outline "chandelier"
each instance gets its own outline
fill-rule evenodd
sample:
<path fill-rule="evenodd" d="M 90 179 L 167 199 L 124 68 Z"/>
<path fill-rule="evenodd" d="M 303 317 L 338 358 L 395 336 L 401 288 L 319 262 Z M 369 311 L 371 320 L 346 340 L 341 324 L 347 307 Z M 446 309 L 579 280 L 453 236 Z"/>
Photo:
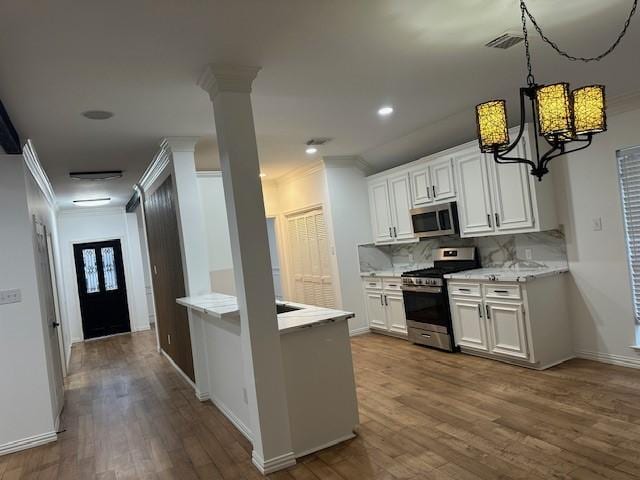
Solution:
<path fill-rule="evenodd" d="M 568 83 L 564 82 L 547 85 L 537 84 L 533 75 L 527 26 L 527 18 L 529 19 L 544 42 L 550 45 L 555 51 L 569 60 L 587 62 L 598 61 L 610 54 L 619 44 L 626 33 L 636 9 L 638 0 L 634 0 L 632 8 L 623 28 L 614 43 L 603 53 L 595 57 L 575 57 L 562 50 L 544 34 L 537 21 L 529 11 L 524 0 L 520 0 L 521 17 L 528 74 L 526 87 L 520 88 L 520 127 L 516 137 L 512 143 L 509 135 L 505 100 L 492 100 L 476 106 L 476 120 L 480 150 L 484 153 L 492 153 L 495 161 L 499 164 L 521 163 L 531 166 L 531 173 L 540 180 L 549 171 L 547 167 L 551 160 L 564 154 L 578 151 L 590 147 L 594 135 L 607 130 L 606 117 L 605 89 L 604 85 L 589 85 L 571 91 Z M 525 107 L 528 99 L 531 106 L 535 143 L 534 153 L 536 157 L 536 161 L 508 155 L 516 148 L 523 135 L 525 126 Z M 539 139 L 541 135 L 550 148 L 542 154 Z"/>

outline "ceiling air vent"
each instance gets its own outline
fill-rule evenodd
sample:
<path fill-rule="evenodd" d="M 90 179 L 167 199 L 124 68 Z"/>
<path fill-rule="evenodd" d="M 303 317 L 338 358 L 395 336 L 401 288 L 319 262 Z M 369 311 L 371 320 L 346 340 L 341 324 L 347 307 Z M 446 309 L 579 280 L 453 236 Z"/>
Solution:
<path fill-rule="evenodd" d="M 507 49 L 522 42 L 524 39 L 520 34 L 511 32 L 506 32 L 485 44 L 486 47 L 502 49 Z"/>
<path fill-rule="evenodd" d="M 307 141 L 306 144 L 308 146 L 320 146 L 324 145 L 329 142 L 332 138 L 321 137 L 319 138 L 313 138 Z"/>

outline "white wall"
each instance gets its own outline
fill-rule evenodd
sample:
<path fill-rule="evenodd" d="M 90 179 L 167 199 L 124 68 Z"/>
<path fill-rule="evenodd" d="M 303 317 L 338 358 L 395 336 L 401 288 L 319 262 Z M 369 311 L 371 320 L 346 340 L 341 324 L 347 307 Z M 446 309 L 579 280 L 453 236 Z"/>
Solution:
<path fill-rule="evenodd" d="M 198 184 L 207 237 L 210 279 L 212 291 L 235 295 L 235 282 L 233 272 L 233 265 L 223 185 L 220 172 L 197 172 Z"/>
<path fill-rule="evenodd" d="M 135 213 L 137 221 L 139 242 L 143 267 L 143 272 L 145 285 L 146 301 L 150 324 L 155 324 L 155 309 L 153 293 L 153 287 L 151 273 L 151 268 L 147 241 L 145 224 L 142 204 L 140 204 L 136 210 Z"/>
<path fill-rule="evenodd" d="M 0 383 L 1 387 L 0 402 L 0 453 L 6 453 L 13 442 L 19 442 L 35 436 L 55 438 L 55 434 L 52 399 L 50 393 L 44 332 L 36 273 L 33 238 L 33 225 L 29 209 L 27 187 L 25 181 L 28 175 L 21 156 L 0 155 L 0 223 L 2 227 L 0 235 L 0 289 L 21 289 L 22 302 L 0 306 Z"/>
<path fill-rule="evenodd" d="M 350 333 L 358 333 L 368 331 L 368 326 L 357 251 L 357 245 L 372 242 L 372 237 L 367 184 L 364 172 L 354 163 L 355 159 L 343 158 L 326 158 L 325 167 L 327 194 L 330 206 L 330 220 L 333 226 L 335 245 L 335 250 L 340 283 L 342 302 L 342 308 L 355 313 L 356 318 L 349 320 Z"/>
<path fill-rule="evenodd" d="M 608 132 L 596 136 L 590 148 L 567 157 L 554 160 L 551 164 L 551 174 L 542 181 L 554 180 L 560 223 L 564 224 L 571 277 L 569 297 L 574 333 L 575 350 L 581 356 L 608 361 L 640 364 L 640 358 L 628 347 L 636 343 L 635 328 L 628 268 L 617 166 L 616 153 L 618 149 L 640 144 L 640 110 L 610 116 Z M 602 231 L 593 231 L 592 219 L 602 217 Z"/>
<path fill-rule="evenodd" d="M 70 210 L 63 210 L 58 213 L 58 220 L 60 251 L 66 298 L 67 315 L 64 324 L 70 331 L 72 342 L 78 342 L 84 339 L 79 303 L 73 248 L 73 244 L 105 240 L 117 239 L 121 241 L 132 332 L 149 329 L 149 315 L 147 305 L 143 267 L 136 214 L 125 212 L 123 207 L 116 208 L 78 208 Z"/>

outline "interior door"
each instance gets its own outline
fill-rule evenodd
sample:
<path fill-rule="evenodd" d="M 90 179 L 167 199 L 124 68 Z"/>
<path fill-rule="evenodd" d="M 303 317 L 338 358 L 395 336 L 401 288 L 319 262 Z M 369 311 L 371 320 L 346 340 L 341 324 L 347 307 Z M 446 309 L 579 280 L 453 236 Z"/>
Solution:
<path fill-rule="evenodd" d="M 494 222 L 497 230 L 502 231 L 531 229 L 534 225 L 534 221 L 530 185 L 530 175 L 528 171 L 528 166 L 521 164 L 496 164 L 495 161 L 490 160 L 491 165 L 495 212 L 494 213 Z M 524 157 L 525 153 L 522 142 L 518 147 L 514 156 Z"/>
<path fill-rule="evenodd" d="M 433 160 L 429 165 L 431 176 L 431 180 L 435 201 L 448 200 L 454 198 L 456 195 L 456 191 L 454 181 L 453 160 L 449 157 L 445 157 L 437 160 Z"/>
<path fill-rule="evenodd" d="M 410 211 L 412 207 L 411 194 L 408 172 L 396 176 L 390 177 L 388 181 L 391 204 L 392 223 L 394 231 L 394 237 L 398 240 L 406 240 L 415 238 Z"/>
<path fill-rule="evenodd" d="M 125 279 L 121 245 L 119 240 L 74 244 L 74 253 L 84 337 L 88 339 L 127 332 L 131 331 Z"/>
<path fill-rule="evenodd" d="M 486 302 L 486 311 L 489 328 L 491 352 L 520 359 L 528 359 L 528 351 L 526 337 L 526 330 L 523 312 L 524 307 L 522 303 L 502 303 Z"/>
<path fill-rule="evenodd" d="M 45 349 L 49 366 L 48 370 L 53 406 L 53 412 L 55 417 L 59 416 L 64 404 L 64 377 L 60 349 L 59 324 L 56 317 L 56 313 L 48 244 L 46 226 L 34 219 L 36 247 L 36 258 L 38 266 L 38 286 L 42 307 L 43 319 L 46 323 L 47 341 Z"/>
<path fill-rule="evenodd" d="M 372 182 L 369 186 L 369 195 L 373 234 L 375 243 L 384 242 L 389 242 L 393 240 L 392 223 L 392 218 L 389 191 L 387 179 Z"/>
<path fill-rule="evenodd" d="M 494 232 L 493 215 L 485 157 L 476 147 L 469 151 L 461 153 L 456 159 L 457 179 L 459 183 L 458 196 L 460 219 L 460 231 L 463 236 L 471 236 L 475 234 Z"/>
<path fill-rule="evenodd" d="M 460 300 L 456 299 L 452 303 L 454 334 L 456 345 L 473 348 L 478 350 L 489 351 L 483 311 L 483 307 L 481 302 L 470 300 Z"/>

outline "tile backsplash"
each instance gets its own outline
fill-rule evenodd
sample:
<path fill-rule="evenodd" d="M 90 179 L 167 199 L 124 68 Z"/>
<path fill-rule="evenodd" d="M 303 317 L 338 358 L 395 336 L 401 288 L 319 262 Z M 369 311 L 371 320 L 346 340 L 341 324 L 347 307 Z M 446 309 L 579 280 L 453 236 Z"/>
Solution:
<path fill-rule="evenodd" d="M 447 236 L 425 239 L 417 243 L 380 246 L 372 244 L 358 246 L 361 272 L 392 270 L 409 270 L 429 267 L 433 265 L 433 250 L 440 247 L 477 246 L 482 267 L 501 268 L 543 268 L 567 265 L 566 245 L 563 233 L 557 229 L 543 232 L 472 238 L 462 238 L 455 236 Z"/>

